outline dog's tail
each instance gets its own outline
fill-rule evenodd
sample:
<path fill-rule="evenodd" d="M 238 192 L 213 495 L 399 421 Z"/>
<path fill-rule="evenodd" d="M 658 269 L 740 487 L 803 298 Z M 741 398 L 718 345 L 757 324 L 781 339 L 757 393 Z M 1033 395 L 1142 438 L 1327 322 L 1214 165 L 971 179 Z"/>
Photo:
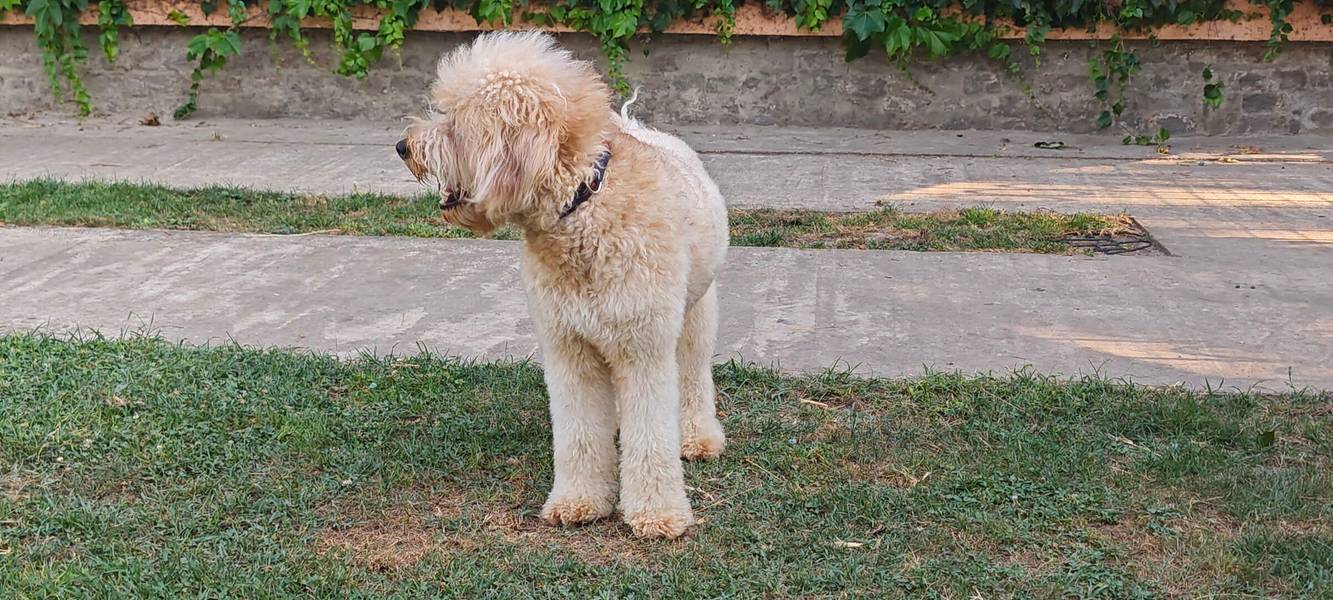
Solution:
<path fill-rule="evenodd" d="M 638 128 L 642 127 L 638 121 L 629 115 L 629 107 L 637 101 L 640 89 L 639 87 L 636 87 L 631 96 L 620 108 L 619 115 L 622 122 L 622 126 L 626 128 Z"/>

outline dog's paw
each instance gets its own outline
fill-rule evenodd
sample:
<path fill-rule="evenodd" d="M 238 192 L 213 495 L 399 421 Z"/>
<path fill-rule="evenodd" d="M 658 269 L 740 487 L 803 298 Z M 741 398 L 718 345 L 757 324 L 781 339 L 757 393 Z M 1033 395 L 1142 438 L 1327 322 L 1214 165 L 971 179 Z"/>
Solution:
<path fill-rule="evenodd" d="M 687 508 L 683 510 L 647 511 L 625 516 L 625 521 L 632 529 L 635 536 L 643 538 L 653 538 L 672 539 L 680 537 L 695 522 L 692 512 Z"/>
<path fill-rule="evenodd" d="M 725 450 L 725 438 L 720 431 L 715 435 L 696 435 L 682 440 L 681 453 L 683 458 L 691 461 L 712 459 L 718 457 Z"/>
<path fill-rule="evenodd" d="M 571 526 L 589 523 L 606 517 L 612 514 L 613 510 L 612 503 L 603 499 L 580 497 L 559 497 L 551 496 L 545 504 L 540 514 L 541 518 L 550 525 L 563 526 Z"/>
<path fill-rule="evenodd" d="M 684 425 L 682 433 L 681 455 L 684 459 L 693 461 L 710 459 L 718 457 L 724 451 L 726 443 L 723 428 L 716 418 L 709 418 L 697 426 Z"/>

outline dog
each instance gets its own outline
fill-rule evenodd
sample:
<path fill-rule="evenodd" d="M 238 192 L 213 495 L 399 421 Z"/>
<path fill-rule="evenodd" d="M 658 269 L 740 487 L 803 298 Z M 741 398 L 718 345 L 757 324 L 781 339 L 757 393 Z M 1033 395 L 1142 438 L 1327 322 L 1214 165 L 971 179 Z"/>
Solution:
<path fill-rule="evenodd" d="M 395 149 L 418 181 L 436 183 L 443 220 L 482 234 L 509 223 L 523 232 L 522 281 L 543 358 L 553 432 L 554 482 L 540 515 L 549 524 L 571 526 L 609 517 L 616 507 L 637 537 L 678 538 L 695 522 L 684 486 L 682 461 L 718 457 L 726 443 L 717 415 L 711 365 L 718 322 L 717 276 L 729 244 L 725 201 L 695 152 L 679 138 L 649 128 L 611 107 L 611 91 L 590 63 L 577 60 L 548 34 L 533 32 L 486 33 L 442 58 L 430 94 L 430 115 L 411 122 Z"/>

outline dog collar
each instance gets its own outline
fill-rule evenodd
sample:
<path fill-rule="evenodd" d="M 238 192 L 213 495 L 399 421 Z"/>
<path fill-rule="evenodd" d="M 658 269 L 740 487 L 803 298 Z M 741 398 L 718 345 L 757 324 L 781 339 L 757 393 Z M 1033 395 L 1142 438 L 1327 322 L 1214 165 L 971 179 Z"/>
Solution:
<path fill-rule="evenodd" d="M 610 149 L 602 151 L 594 165 L 593 174 L 589 181 L 581 182 L 569 204 L 561 212 L 558 218 L 563 219 L 574 212 L 579 206 L 586 202 L 601 189 L 605 179 L 605 172 L 611 156 Z"/>

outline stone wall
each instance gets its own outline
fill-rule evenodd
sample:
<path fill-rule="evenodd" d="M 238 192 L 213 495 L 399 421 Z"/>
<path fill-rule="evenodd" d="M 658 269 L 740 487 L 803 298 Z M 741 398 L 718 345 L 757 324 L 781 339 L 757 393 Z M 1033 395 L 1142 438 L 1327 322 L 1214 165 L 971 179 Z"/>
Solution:
<path fill-rule="evenodd" d="M 972 56 L 919 61 L 906 76 L 880 55 L 846 64 L 837 39 L 814 37 L 737 37 L 727 49 L 708 36 L 670 36 L 636 47 L 627 74 L 643 91 L 635 114 L 655 123 L 863 127 L 885 129 L 1002 129 L 1091 132 L 1098 110 L 1087 75 L 1088 61 L 1096 52 L 1088 41 L 1049 41 L 1041 67 L 1017 78 L 992 61 Z M 1333 133 L 1333 43 L 1290 43 L 1274 63 L 1261 62 L 1264 46 L 1259 42 L 1131 42 L 1145 66 L 1131 84 L 1125 125 L 1115 125 L 1112 134 L 1147 132 L 1163 125 L 1175 133 L 1238 134 Z M 328 30 L 310 30 L 315 66 L 284 41 L 272 46 L 265 30 L 245 30 L 243 55 L 204 81 L 198 117 L 295 117 L 388 120 L 419 112 L 439 54 L 473 37 L 466 33 L 412 32 L 400 55 L 388 56 L 362 81 L 337 76 Z M 92 52 L 83 77 L 99 112 L 168 114 L 185 98 L 191 66 L 185 59 L 186 41 L 196 32 L 188 28 L 145 27 L 122 31 L 119 61 L 109 65 L 96 49 L 92 28 L 86 34 Z M 0 113 L 61 112 L 73 115 L 73 107 L 53 102 L 30 27 L 0 25 Z M 1201 71 L 1208 65 L 1226 82 L 1226 99 L 1218 110 L 1203 109 Z M 599 59 L 595 39 L 581 34 L 562 34 L 561 40 L 583 57 Z"/>

